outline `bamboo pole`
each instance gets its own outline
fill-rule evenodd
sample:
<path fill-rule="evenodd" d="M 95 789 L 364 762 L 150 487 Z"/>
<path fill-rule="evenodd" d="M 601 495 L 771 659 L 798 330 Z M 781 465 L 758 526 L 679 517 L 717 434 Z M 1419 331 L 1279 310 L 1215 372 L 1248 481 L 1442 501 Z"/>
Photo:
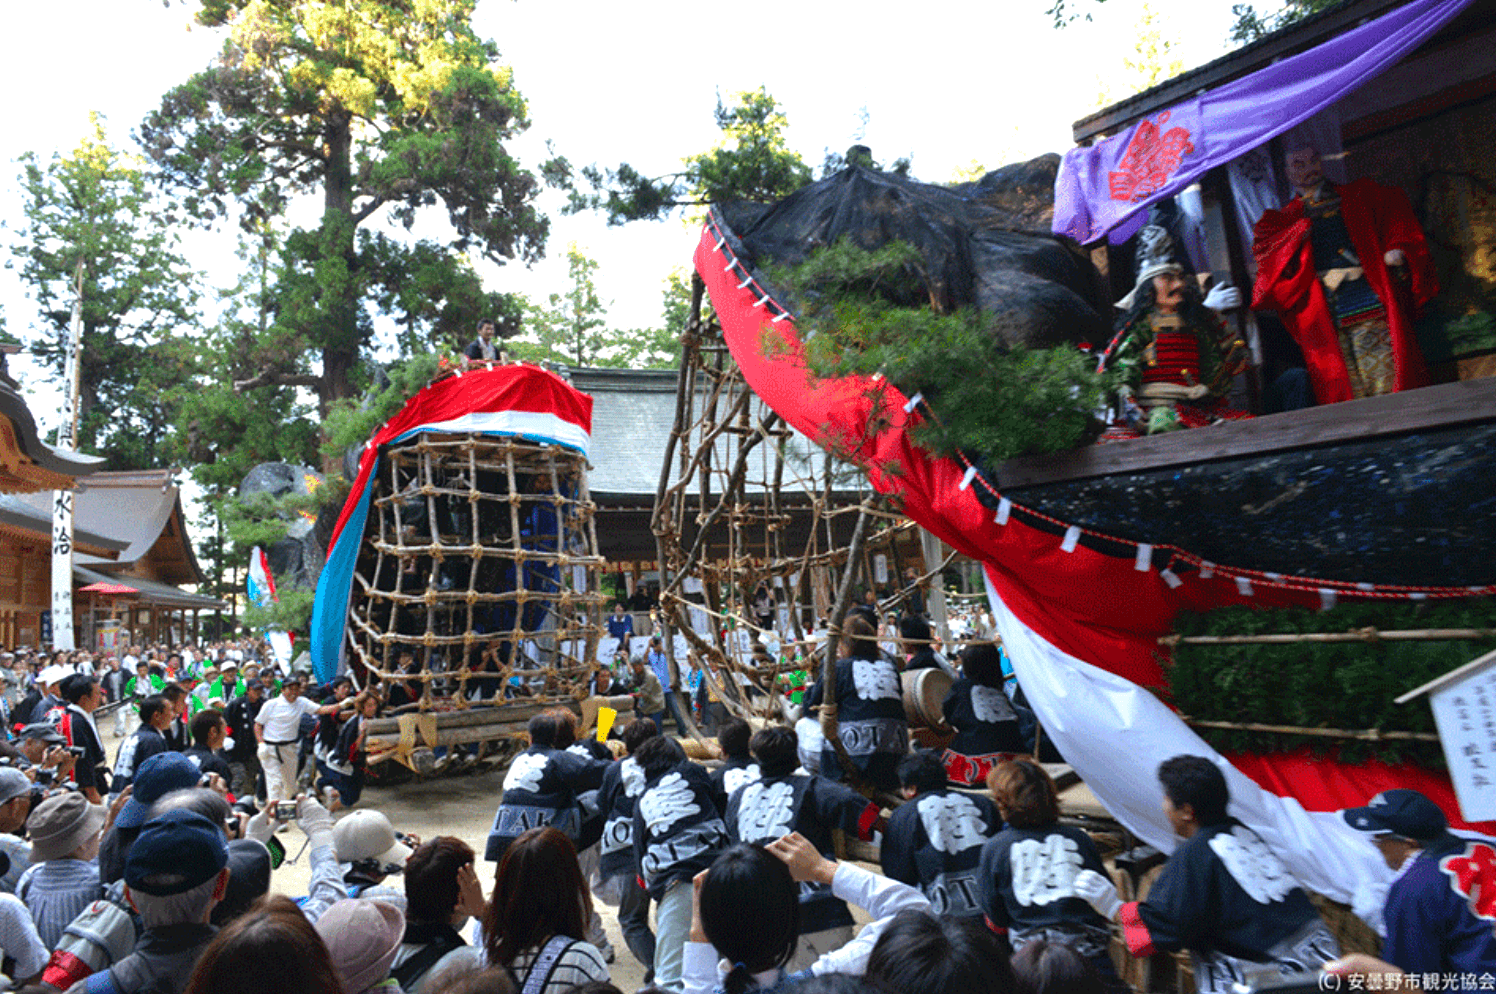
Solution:
<path fill-rule="evenodd" d="M 1439 742 L 1439 737 L 1436 733 L 1397 731 L 1383 731 L 1378 729 L 1352 730 L 1315 728 L 1257 723 L 1212 721 L 1200 720 L 1186 716 L 1181 719 L 1191 727 L 1332 738 L 1350 740 Z"/>
<path fill-rule="evenodd" d="M 1445 641 L 1468 640 L 1472 641 L 1496 639 L 1496 629 L 1443 629 L 1380 631 L 1371 627 L 1341 632 L 1274 633 L 1270 634 L 1225 636 L 1185 636 L 1174 634 L 1161 637 L 1158 641 L 1160 645 L 1171 647 L 1182 644 L 1191 645 L 1220 645 L 1326 643 L 1397 641 Z"/>

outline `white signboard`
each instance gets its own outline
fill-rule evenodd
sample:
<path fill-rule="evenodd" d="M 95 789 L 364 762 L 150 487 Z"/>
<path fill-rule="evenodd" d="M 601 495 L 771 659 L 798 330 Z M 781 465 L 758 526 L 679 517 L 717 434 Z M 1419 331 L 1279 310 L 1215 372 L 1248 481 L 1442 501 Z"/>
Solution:
<path fill-rule="evenodd" d="M 71 651 L 75 649 L 73 617 L 73 580 L 72 575 L 74 528 L 73 516 L 74 494 L 66 490 L 53 492 L 52 571 L 52 648 L 62 651 Z"/>
<path fill-rule="evenodd" d="M 887 583 L 889 578 L 888 571 L 888 560 L 886 555 L 880 553 L 873 556 L 873 564 L 874 578 L 875 582 L 881 585 Z"/>
<path fill-rule="evenodd" d="M 1452 781 L 1465 819 L 1469 821 L 1483 821 L 1496 818 L 1496 658 L 1492 658 L 1482 666 L 1472 669 L 1430 693 L 1430 700 Z"/>

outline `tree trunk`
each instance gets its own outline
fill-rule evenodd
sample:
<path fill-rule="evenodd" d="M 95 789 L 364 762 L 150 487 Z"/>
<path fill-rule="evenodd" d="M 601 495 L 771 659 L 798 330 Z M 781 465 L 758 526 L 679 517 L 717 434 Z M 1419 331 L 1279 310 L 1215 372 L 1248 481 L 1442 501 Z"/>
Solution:
<path fill-rule="evenodd" d="M 318 390 L 319 414 L 325 424 L 333 402 L 353 398 L 352 372 L 358 360 L 361 336 L 358 324 L 358 302 L 354 229 L 352 214 L 353 186 L 351 166 L 351 116 L 344 110 L 328 114 L 324 128 L 327 155 L 324 193 L 323 252 L 343 256 L 343 279 L 340 285 L 328 289 L 322 319 L 322 377 Z M 324 457 L 324 472 L 335 472 L 341 460 L 334 457 Z"/>

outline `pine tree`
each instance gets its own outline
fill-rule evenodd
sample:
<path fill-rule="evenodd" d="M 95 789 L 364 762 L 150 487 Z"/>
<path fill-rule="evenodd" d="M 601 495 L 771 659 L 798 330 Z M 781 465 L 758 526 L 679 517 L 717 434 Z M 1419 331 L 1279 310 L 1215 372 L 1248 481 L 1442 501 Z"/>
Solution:
<path fill-rule="evenodd" d="M 497 263 L 540 258 L 549 224 L 532 204 L 542 182 L 508 153 L 504 144 L 529 126 L 526 105 L 492 43 L 478 38 L 470 26 L 475 0 L 200 0 L 197 21 L 228 31 L 218 62 L 171 92 L 141 126 L 141 138 L 167 186 L 183 195 L 185 207 L 205 221 L 237 212 L 250 225 L 282 216 L 294 197 L 319 196 L 322 216 L 314 228 L 292 228 L 285 241 L 272 323 L 251 347 L 258 371 L 235 385 L 244 390 L 274 383 L 312 388 L 324 418 L 335 402 L 353 400 L 362 386 L 360 360 L 369 350 L 376 310 L 392 309 L 409 344 L 473 326 L 477 317 L 500 304 L 496 295 L 484 295 L 462 257 L 471 251 Z M 444 212 L 452 233 L 449 244 L 411 246 L 374 227 L 389 220 L 408 229 L 426 215 Z M 399 289 L 414 278 L 426 289 L 420 307 Z M 557 176 L 560 162 L 541 167 Z"/>

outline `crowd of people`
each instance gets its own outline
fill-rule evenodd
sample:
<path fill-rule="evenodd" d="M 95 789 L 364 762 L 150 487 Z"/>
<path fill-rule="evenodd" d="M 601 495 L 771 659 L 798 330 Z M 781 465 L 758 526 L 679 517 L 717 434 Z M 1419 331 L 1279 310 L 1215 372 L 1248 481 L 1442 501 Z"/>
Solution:
<path fill-rule="evenodd" d="M 995 645 L 970 644 L 954 659 L 935 658 L 916 615 L 901 619 L 901 654 L 891 659 L 874 614 L 856 611 L 844 625 L 831 682 L 803 686 L 805 708 L 836 700 L 841 740 L 808 745 L 794 726 L 723 716 L 716 727 L 720 758 L 702 766 L 663 727 L 670 709 L 650 658 L 630 659 L 642 705 L 605 740 L 578 737 L 577 715 L 558 706 L 529 719 L 527 747 L 510 761 L 490 830 L 480 850 L 457 836 L 403 836 L 379 810 L 335 811 L 360 799 L 355 767 L 340 758 L 379 703 L 341 681 L 304 695 L 301 678 L 244 649 L 130 651 L 121 658 L 0 653 L 8 720 L 0 776 L 0 954 L 15 985 L 35 992 L 400 994 L 612 992 L 615 957 L 598 909 L 609 905 L 651 992 L 872 991 L 888 994 L 1107 994 L 1126 989 L 1114 962 L 1116 937 L 1132 956 L 1188 950 L 1200 994 L 1244 990 L 1257 980 L 1324 969 L 1370 976 L 1448 977 L 1441 990 L 1487 988 L 1496 969 L 1495 847 L 1450 832 L 1439 808 L 1415 791 L 1389 791 L 1343 816 L 1399 872 L 1385 903 L 1385 962 L 1343 952 L 1302 888 L 1259 835 L 1231 816 L 1227 779 L 1210 759 L 1178 755 L 1155 770 L 1161 807 L 1181 841 L 1143 900 L 1125 901 L 1090 835 L 1062 821 L 1055 784 L 1023 740 L 1022 709 Z M 944 708 L 958 735 L 944 752 L 912 748 L 897 698 L 899 668 L 948 665 L 957 676 Z M 311 880 L 303 895 L 278 894 L 274 876 L 294 846 L 292 827 L 303 836 Z M 882 872 L 836 857 L 838 834 L 877 845 Z M 106 756 L 96 722 L 103 707 L 125 714 L 114 757 Z"/>

